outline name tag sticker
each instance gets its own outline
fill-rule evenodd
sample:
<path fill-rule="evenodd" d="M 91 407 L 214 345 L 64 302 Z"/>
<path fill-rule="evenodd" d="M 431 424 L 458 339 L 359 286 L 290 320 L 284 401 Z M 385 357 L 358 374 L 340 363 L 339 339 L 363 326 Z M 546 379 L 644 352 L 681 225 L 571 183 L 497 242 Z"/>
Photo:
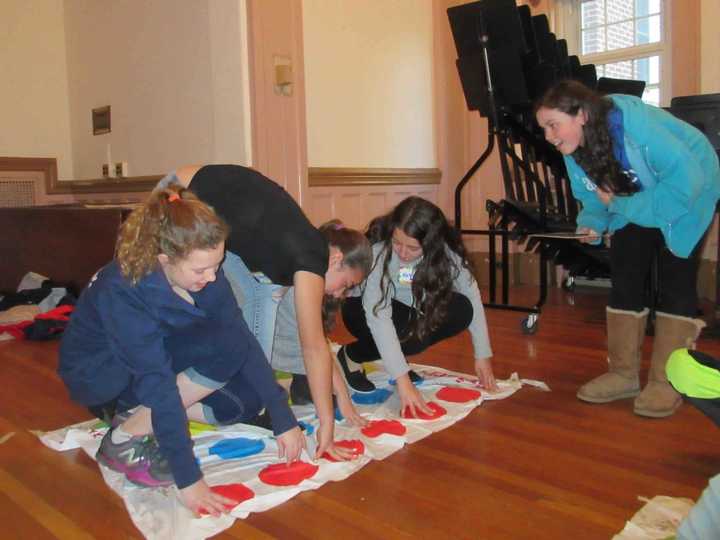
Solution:
<path fill-rule="evenodd" d="M 398 271 L 398 280 L 400 284 L 408 285 L 412 284 L 415 269 L 411 267 L 401 267 Z"/>

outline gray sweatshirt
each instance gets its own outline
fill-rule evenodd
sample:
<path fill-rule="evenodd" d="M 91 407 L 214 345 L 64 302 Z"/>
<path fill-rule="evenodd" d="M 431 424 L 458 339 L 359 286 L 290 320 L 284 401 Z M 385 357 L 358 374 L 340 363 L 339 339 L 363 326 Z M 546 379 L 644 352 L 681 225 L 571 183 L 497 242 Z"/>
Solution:
<path fill-rule="evenodd" d="M 389 303 L 381 305 L 376 314 L 372 310 L 381 298 L 381 281 L 386 254 L 383 254 L 374 266 L 365 283 L 351 291 L 350 296 L 362 296 L 362 301 L 368 325 L 387 371 L 391 377 L 396 378 L 406 373 L 410 369 L 401 348 L 400 341 L 392 321 L 392 307 Z M 446 253 L 460 270 L 453 284 L 453 290 L 467 297 L 471 302 L 473 309 L 473 317 L 469 326 L 476 360 L 492 356 L 485 315 L 477 283 L 469 271 L 461 265 L 461 258 L 446 246 Z M 412 290 L 412 278 L 416 266 L 421 259 L 405 265 L 391 249 L 391 258 L 388 271 L 394 287 L 390 287 L 390 293 L 395 300 L 412 307 L 413 303 Z M 384 244 L 373 244 L 373 260 L 375 261 Z"/>

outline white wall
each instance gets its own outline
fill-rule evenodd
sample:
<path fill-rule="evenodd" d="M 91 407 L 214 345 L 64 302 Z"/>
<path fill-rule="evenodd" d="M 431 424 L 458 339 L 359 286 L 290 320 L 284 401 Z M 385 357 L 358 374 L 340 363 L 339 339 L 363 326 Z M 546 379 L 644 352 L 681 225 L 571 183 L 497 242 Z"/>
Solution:
<path fill-rule="evenodd" d="M 63 26 L 63 0 L 32 1 L 28 0 L 1 0 L 0 5 L 0 116 L 2 124 L 0 131 L 0 156 L 13 157 L 57 157 L 60 177 L 72 177 L 73 173 L 71 162 L 70 123 L 68 109 L 68 88 L 66 71 L 65 38 Z"/>
<path fill-rule="evenodd" d="M 128 161 L 130 176 L 160 174 L 186 163 L 231 162 L 250 163 L 249 149 L 246 145 L 248 89 L 242 75 L 247 63 L 247 48 L 244 38 L 244 0 L 155 0 L 148 2 L 121 0 L 102 2 L 95 0 L 65 0 L 65 31 L 67 42 L 71 128 L 76 178 L 98 178 L 109 154 L 113 162 Z M 112 111 L 112 133 L 96 136 L 92 134 L 91 109 L 110 104 Z"/>
<path fill-rule="evenodd" d="M 435 167 L 437 163 L 434 138 L 433 111 L 433 62 L 432 0 L 303 0 L 303 22 L 308 153 L 309 167 L 363 167 L 416 168 Z"/>

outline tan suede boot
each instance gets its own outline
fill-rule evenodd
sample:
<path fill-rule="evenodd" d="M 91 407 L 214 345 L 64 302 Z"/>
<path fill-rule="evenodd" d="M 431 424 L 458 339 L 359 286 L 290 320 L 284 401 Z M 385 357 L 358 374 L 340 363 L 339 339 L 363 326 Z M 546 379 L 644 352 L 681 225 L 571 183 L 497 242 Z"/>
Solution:
<path fill-rule="evenodd" d="M 577 393 L 578 399 L 592 403 L 604 403 L 637 396 L 640 392 L 640 388 L 638 375 L 640 366 L 642 346 L 644 339 L 648 309 L 638 312 L 621 310 L 607 307 L 606 312 L 608 343 L 608 354 L 609 372 L 594 379 L 582 386 Z"/>
<path fill-rule="evenodd" d="M 682 403 L 681 397 L 668 382 L 665 370 L 668 358 L 674 350 L 682 348 L 694 349 L 696 340 L 705 324 L 703 320 L 660 312 L 657 312 L 651 365 L 648 377 L 648 384 L 634 401 L 634 412 L 638 415 L 657 418 L 671 416 Z"/>

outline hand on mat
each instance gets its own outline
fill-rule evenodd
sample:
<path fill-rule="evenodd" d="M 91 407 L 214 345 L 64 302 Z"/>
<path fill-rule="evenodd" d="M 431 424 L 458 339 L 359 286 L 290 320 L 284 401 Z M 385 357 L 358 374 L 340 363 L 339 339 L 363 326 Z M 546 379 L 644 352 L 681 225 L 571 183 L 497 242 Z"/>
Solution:
<path fill-rule="evenodd" d="M 596 242 L 598 237 L 600 236 L 596 231 L 587 227 L 581 227 L 576 230 L 576 233 L 590 235 L 590 236 L 577 240 L 583 243 L 589 243 Z"/>
<path fill-rule="evenodd" d="M 316 436 L 317 446 L 314 459 L 319 459 L 325 452 L 329 452 L 334 440 L 334 417 L 331 422 L 325 423 L 321 421 Z"/>
<path fill-rule="evenodd" d="M 351 425 L 362 428 L 368 425 L 369 421 L 358 413 L 351 400 L 347 392 L 343 393 L 338 393 L 337 398 L 338 407 L 342 415 Z"/>
<path fill-rule="evenodd" d="M 238 503 L 212 491 L 203 478 L 189 486 L 179 490 L 179 497 L 182 503 L 193 512 L 196 517 L 201 517 L 201 509 L 213 516 L 218 517 L 222 513 L 226 513 Z"/>
<path fill-rule="evenodd" d="M 481 387 L 491 392 L 494 392 L 498 390 L 497 382 L 493 373 L 491 358 L 484 358 L 482 359 L 475 359 L 474 364 L 476 376 L 478 376 Z"/>
<path fill-rule="evenodd" d="M 429 415 L 433 412 L 428 406 L 421 394 L 413 384 L 410 379 L 407 373 L 396 379 L 397 388 L 401 402 L 401 413 L 407 409 L 413 417 L 417 417 L 419 411 Z"/>
<path fill-rule="evenodd" d="M 338 461 L 348 461 L 356 459 L 358 455 L 354 449 L 340 446 L 333 443 L 329 448 L 327 452 L 331 457 Z M 321 456 L 317 456 L 318 458 Z"/>
<path fill-rule="evenodd" d="M 278 448 L 278 455 L 280 459 L 286 458 L 285 459 L 288 464 L 299 459 L 302 449 L 306 447 L 305 438 L 300 428 L 296 426 L 276 437 Z"/>

